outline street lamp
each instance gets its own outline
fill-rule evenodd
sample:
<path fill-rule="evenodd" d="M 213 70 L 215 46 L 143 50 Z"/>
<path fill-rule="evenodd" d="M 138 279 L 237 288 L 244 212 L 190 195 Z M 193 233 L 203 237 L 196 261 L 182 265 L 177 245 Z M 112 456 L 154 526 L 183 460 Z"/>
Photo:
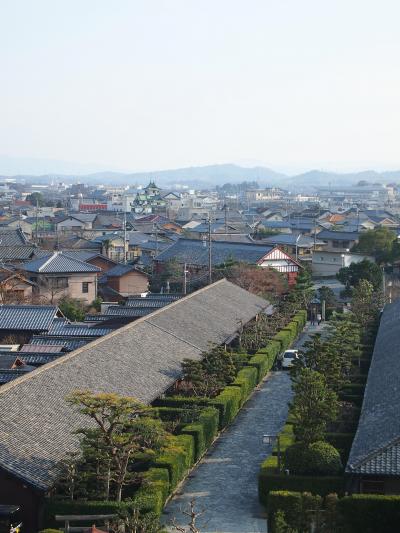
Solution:
<path fill-rule="evenodd" d="M 276 440 L 277 444 L 277 449 L 278 465 L 278 469 L 280 473 L 281 469 L 281 457 L 280 440 L 280 436 L 278 435 L 264 434 L 262 440 L 263 444 L 270 445 L 274 445 Z"/>

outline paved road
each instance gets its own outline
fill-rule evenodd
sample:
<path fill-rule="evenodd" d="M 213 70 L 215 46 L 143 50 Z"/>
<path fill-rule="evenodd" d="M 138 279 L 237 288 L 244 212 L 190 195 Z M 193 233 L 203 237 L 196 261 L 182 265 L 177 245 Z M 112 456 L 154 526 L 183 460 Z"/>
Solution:
<path fill-rule="evenodd" d="M 204 510 L 204 514 L 199 520 L 199 528 L 202 533 L 263 533 L 267 531 L 264 509 L 258 502 L 257 487 L 257 476 L 261 462 L 272 451 L 271 447 L 262 443 L 262 434 L 276 434 L 282 429 L 287 417 L 288 403 L 292 395 L 290 379 L 287 372 L 272 372 L 261 385 L 246 404 L 230 427 L 223 433 L 198 466 L 185 482 L 180 491 L 168 504 L 163 515 L 163 522 L 169 525 L 174 517 L 178 524 L 187 524 L 181 510 L 187 510 L 189 501 L 195 498 L 197 511 Z M 296 346 L 300 349 L 310 333 L 322 330 L 323 326 L 309 326 L 307 332 L 301 336 Z"/>

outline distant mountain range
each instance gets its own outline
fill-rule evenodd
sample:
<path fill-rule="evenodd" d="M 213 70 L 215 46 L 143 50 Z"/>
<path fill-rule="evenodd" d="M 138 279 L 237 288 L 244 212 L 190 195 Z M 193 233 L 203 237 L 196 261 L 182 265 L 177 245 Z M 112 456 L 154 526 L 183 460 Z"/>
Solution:
<path fill-rule="evenodd" d="M 146 172 L 129 173 L 112 171 L 103 171 L 92 173 L 85 172 L 85 166 L 77 167 L 74 171 L 73 165 L 59 162 L 58 167 L 61 171 L 57 173 L 57 162 L 51 160 L 50 164 L 38 163 L 43 160 L 24 160 L 24 171 L 13 175 L 6 171 L 13 167 L 10 163 L 10 158 L 4 158 L 0 156 L 0 179 L 6 177 L 13 177 L 24 179 L 28 182 L 47 182 L 51 179 L 71 181 L 92 184 L 106 183 L 111 181 L 116 184 L 139 184 L 146 185 L 149 180 L 153 180 L 163 188 L 172 188 L 180 184 L 198 188 L 210 188 L 227 183 L 239 183 L 245 181 L 257 181 L 260 186 L 278 186 L 291 190 L 302 189 L 311 189 L 315 186 L 324 185 L 355 184 L 361 181 L 367 181 L 371 183 L 379 183 L 400 182 L 400 171 L 393 171 L 379 172 L 372 170 L 342 174 L 333 172 L 314 170 L 292 176 L 277 172 L 269 168 L 261 166 L 245 167 L 233 164 L 222 164 Z M 39 168 L 46 168 L 46 172 L 39 172 Z"/>

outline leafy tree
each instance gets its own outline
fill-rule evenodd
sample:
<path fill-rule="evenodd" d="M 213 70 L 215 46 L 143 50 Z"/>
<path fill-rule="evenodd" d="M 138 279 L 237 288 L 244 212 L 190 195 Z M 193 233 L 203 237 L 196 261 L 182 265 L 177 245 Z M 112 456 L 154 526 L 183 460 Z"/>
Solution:
<path fill-rule="evenodd" d="M 312 336 L 309 340 L 304 343 L 304 350 L 300 351 L 298 359 L 294 363 L 292 370 L 292 375 L 297 376 L 304 367 L 318 372 L 324 376 L 328 387 L 335 392 L 339 392 L 348 381 L 353 356 L 358 354 L 360 347 L 360 329 L 358 324 L 354 320 L 353 315 L 349 314 L 347 315 L 336 315 L 329 327 L 327 336 L 323 337 L 318 333 Z"/>
<path fill-rule="evenodd" d="M 367 280 L 372 284 L 374 289 L 379 289 L 382 285 L 382 271 L 378 265 L 366 259 L 365 259 L 358 263 L 352 263 L 347 267 L 342 267 L 339 271 L 336 276 L 339 281 L 344 284 L 347 288 L 354 287 L 362 280 Z"/>
<path fill-rule="evenodd" d="M 269 268 L 263 268 L 258 266 L 254 266 L 244 263 L 237 263 L 223 270 L 223 274 L 228 280 L 250 292 L 257 295 L 263 296 L 267 298 L 271 296 L 274 297 L 281 295 L 286 289 L 286 282 L 280 273 L 273 269 Z"/>
<path fill-rule="evenodd" d="M 159 292 L 162 290 L 166 290 L 168 283 L 172 292 L 177 292 L 182 290 L 183 270 L 183 265 L 179 264 L 177 260 L 172 259 L 159 266 L 160 270 L 155 271 L 150 277 L 150 284 L 149 288 L 151 292 Z"/>
<path fill-rule="evenodd" d="M 85 427 L 78 430 L 82 455 L 84 459 L 88 457 L 97 458 L 101 472 L 109 472 L 108 479 L 115 487 L 115 499 L 121 502 L 123 486 L 135 476 L 129 469 L 131 463 L 138 453 L 150 452 L 161 449 L 166 437 L 161 421 L 150 416 L 150 410 L 134 398 L 124 397 L 110 393 L 102 393 L 96 394 L 89 391 L 76 391 L 67 397 L 67 401 L 72 405 L 77 407 L 81 415 L 87 416 L 95 426 L 89 428 Z"/>
<path fill-rule="evenodd" d="M 197 361 L 190 359 L 186 359 L 182 362 L 183 380 L 188 391 L 195 396 L 214 397 L 223 388 L 234 380 L 236 375 L 236 369 L 232 354 L 228 352 L 222 347 L 217 346 L 206 352 L 204 352 L 201 360 Z"/>
<path fill-rule="evenodd" d="M 35 192 L 28 195 L 27 194 L 26 201 L 30 202 L 33 206 L 36 206 L 41 207 L 45 205 L 45 201 L 43 196 L 42 194 L 38 192 Z"/>
<path fill-rule="evenodd" d="M 342 469 L 342 463 L 338 450 L 329 443 L 322 441 L 317 441 L 307 445 L 300 443 L 295 443 L 287 448 L 285 452 L 285 466 L 292 474 L 301 475 L 338 475 Z"/>
<path fill-rule="evenodd" d="M 313 298 L 315 291 L 313 284 L 311 275 L 309 271 L 305 268 L 300 270 L 297 276 L 296 284 L 291 294 L 295 302 L 297 302 L 301 308 L 305 309 Z"/>
<path fill-rule="evenodd" d="M 392 231 L 385 227 L 378 227 L 360 234 L 359 241 L 352 249 L 354 251 L 371 255 L 376 259 L 379 264 L 386 263 L 392 260 L 393 246 L 396 239 L 396 234 Z"/>
<path fill-rule="evenodd" d="M 315 371 L 308 368 L 303 368 L 293 381 L 294 398 L 290 406 L 291 413 L 294 420 L 294 430 L 297 440 L 307 445 L 317 441 L 323 440 L 327 424 L 335 420 L 338 412 L 338 401 L 337 394 L 329 388 L 323 375 Z"/>
<path fill-rule="evenodd" d="M 358 322 L 365 334 L 367 334 L 369 329 L 376 321 L 384 304 L 383 299 L 383 294 L 379 291 L 374 291 L 373 285 L 367 280 L 361 280 L 353 292 L 352 305 L 352 309 L 356 321 Z"/>
<path fill-rule="evenodd" d="M 324 300 L 327 308 L 331 308 L 336 306 L 337 304 L 337 300 L 334 292 L 330 287 L 326 286 L 322 286 L 318 289 L 317 294 L 318 292 L 318 298 L 322 301 Z"/>
<path fill-rule="evenodd" d="M 86 309 L 85 305 L 83 301 L 78 299 L 67 297 L 63 297 L 65 298 L 60 299 L 58 303 L 58 307 L 65 317 L 72 321 L 83 321 L 85 317 L 85 313 Z"/>

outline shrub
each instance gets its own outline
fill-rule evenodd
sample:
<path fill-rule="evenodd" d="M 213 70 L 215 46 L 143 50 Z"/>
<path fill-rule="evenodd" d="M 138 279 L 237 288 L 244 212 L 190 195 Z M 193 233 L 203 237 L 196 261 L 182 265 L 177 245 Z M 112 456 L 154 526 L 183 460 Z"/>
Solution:
<path fill-rule="evenodd" d="M 121 502 L 113 501 L 64 501 L 50 499 L 45 500 L 44 509 L 44 524 L 50 529 L 53 527 L 57 529 L 58 525 L 55 521 L 55 515 L 73 515 L 79 514 L 83 515 L 106 514 L 117 514 L 119 515 L 128 512 L 132 512 L 135 507 L 134 501 L 125 501 Z"/>
<path fill-rule="evenodd" d="M 385 533 L 398 531 L 400 520 L 400 496 L 396 495 L 357 494 L 342 498 L 338 503 L 338 509 L 344 520 L 349 531 L 353 533 Z"/>
<path fill-rule="evenodd" d="M 171 492 L 183 478 L 188 468 L 189 460 L 185 446 L 185 442 L 178 437 L 170 438 L 169 446 L 165 448 L 161 454 L 154 460 L 154 466 L 160 468 L 166 468 L 169 473 L 169 487 Z M 183 435 L 180 437 L 188 437 Z"/>
<path fill-rule="evenodd" d="M 292 531 L 308 531 L 310 527 L 310 522 L 311 516 L 309 512 L 311 510 L 321 509 L 322 504 L 322 500 L 321 496 L 312 494 L 305 492 L 303 493 L 291 491 L 272 491 L 269 496 L 268 503 L 268 521 L 272 526 L 272 531 L 276 532 L 275 519 L 279 511 L 283 512 L 287 525 L 295 529 Z"/>
<path fill-rule="evenodd" d="M 260 348 L 257 352 L 257 354 L 265 354 L 270 355 L 273 357 L 275 357 L 280 353 L 281 349 L 281 342 L 276 340 L 271 339 L 268 343 L 264 348 Z"/>
<path fill-rule="evenodd" d="M 241 406 L 245 402 L 253 391 L 257 384 L 257 370 L 251 367 L 247 367 L 239 371 L 238 375 L 232 384 L 232 386 L 240 387 L 241 393 Z"/>
<path fill-rule="evenodd" d="M 219 417 L 218 410 L 214 407 L 209 407 L 202 410 L 198 418 L 198 422 L 204 427 L 204 432 L 205 444 L 207 448 L 211 445 L 218 431 Z"/>
<path fill-rule="evenodd" d="M 220 418 L 219 425 L 220 429 L 221 429 L 228 425 L 234 419 L 238 412 L 241 404 L 241 392 L 239 387 L 232 386 L 228 386 L 223 389 L 221 393 L 212 400 L 211 403 L 215 407 L 220 409 Z"/>
<path fill-rule="evenodd" d="M 286 329 L 284 329 L 277 333 L 273 338 L 274 341 L 278 341 L 279 342 L 281 347 L 279 351 L 285 351 L 290 345 L 293 339 L 292 340 L 292 335 L 290 331 Z"/>
<path fill-rule="evenodd" d="M 343 476 L 308 476 L 286 475 L 277 471 L 277 468 L 266 466 L 264 461 L 259 475 L 258 484 L 258 490 L 260 502 L 267 506 L 270 491 L 278 491 L 285 490 L 303 492 L 308 492 L 324 496 L 331 493 L 336 493 L 340 495 L 344 494 L 345 489 Z M 277 457 L 274 456 L 275 460 L 277 466 Z"/>
<path fill-rule="evenodd" d="M 301 493 L 297 492 L 283 491 L 272 491 L 269 496 L 267 509 L 268 517 L 268 524 L 272 524 L 272 533 L 275 533 L 276 530 L 274 522 L 275 515 L 279 510 L 283 511 L 285 519 L 289 525 L 295 524 L 301 515 L 302 507 L 302 502 Z"/>
<path fill-rule="evenodd" d="M 348 455 L 349 455 L 354 437 L 354 433 L 335 433 L 326 433 L 325 437 L 327 442 L 333 446 L 340 451 L 341 458 L 343 464 L 347 462 Z"/>
<path fill-rule="evenodd" d="M 287 469 L 295 475 L 336 475 L 340 473 L 342 469 L 342 465 L 339 452 L 330 444 L 322 441 L 318 441 L 307 446 L 301 443 L 296 443 L 290 446 L 286 449 L 284 461 Z"/>
<path fill-rule="evenodd" d="M 187 435 L 192 437 L 194 444 L 194 462 L 199 460 L 199 458 L 203 455 L 206 450 L 205 436 L 204 433 L 205 428 L 201 423 L 195 422 L 197 423 L 188 424 L 182 427 L 181 432 L 182 435 Z"/>
<path fill-rule="evenodd" d="M 135 509 L 137 509 L 142 513 L 154 513 L 159 516 L 162 512 L 166 500 L 170 492 L 169 473 L 167 469 L 163 468 L 151 468 L 145 475 L 141 486 L 136 493 L 132 501 Z"/>

